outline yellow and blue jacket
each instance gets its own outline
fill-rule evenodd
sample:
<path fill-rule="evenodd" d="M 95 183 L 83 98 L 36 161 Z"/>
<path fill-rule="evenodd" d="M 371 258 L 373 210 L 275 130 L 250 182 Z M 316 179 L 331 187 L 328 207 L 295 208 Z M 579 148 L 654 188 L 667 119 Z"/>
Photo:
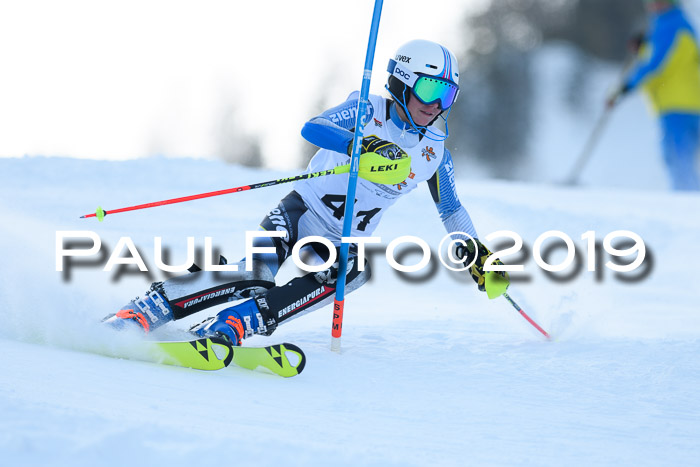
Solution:
<path fill-rule="evenodd" d="M 651 26 L 639 51 L 638 63 L 628 76 L 624 86 L 628 90 L 641 86 L 645 92 L 655 113 L 659 114 L 676 113 L 674 112 L 700 114 L 700 54 L 695 32 L 680 9 L 674 8 L 653 17 Z"/>

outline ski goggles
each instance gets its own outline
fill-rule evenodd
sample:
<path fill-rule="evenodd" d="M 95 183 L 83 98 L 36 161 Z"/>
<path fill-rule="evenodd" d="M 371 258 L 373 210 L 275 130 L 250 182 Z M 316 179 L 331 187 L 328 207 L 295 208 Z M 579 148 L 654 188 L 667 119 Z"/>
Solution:
<path fill-rule="evenodd" d="M 425 105 L 430 105 L 438 101 L 441 110 L 446 110 L 451 107 L 455 100 L 459 91 L 459 86 L 448 80 L 443 79 L 430 76 L 420 76 L 416 81 L 413 87 L 413 93 L 415 97 Z"/>
<path fill-rule="evenodd" d="M 438 102 L 442 111 L 447 110 L 455 101 L 459 91 L 459 86 L 455 83 L 449 80 L 429 75 L 416 74 L 405 68 L 400 64 L 394 60 L 390 60 L 387 71 L 410 87 L 413 93 L 422 104 L 429 105 Z"/>

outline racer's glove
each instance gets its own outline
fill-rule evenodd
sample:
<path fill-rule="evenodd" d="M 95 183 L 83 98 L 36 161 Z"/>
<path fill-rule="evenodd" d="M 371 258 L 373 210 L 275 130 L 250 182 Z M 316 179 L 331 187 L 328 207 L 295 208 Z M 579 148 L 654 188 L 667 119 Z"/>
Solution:
<path fill-rule="evenodd" d="M 375 153 L 391 160 L 402 159 L 408 157 L 405 151 L 398 146 L 397 144 L 381 139 L 374 135 L 363 137 L 362 143 L 361 154 L 370 153 Z M 348 147 L 348 155 L 352 155 L 352 141 Z"/>
<path fill-rule="evenodd" d="M 496 298 L 504 293 L 509 285 L 509 274 L 505 271 L 484 271 L 484 265 L 488 257 L 493 253 L 477 239 L 466 240 L 466 245 L 458 244 L 455 249 L 455 255 L 467 265 L 474 261 L 469 270 L 472 277 L 477 284 L 479 290 L 486 293 L 490 299 Z M 492 264 L 495 265 L 504 265 L 499 259 L 495 259 Z"/>

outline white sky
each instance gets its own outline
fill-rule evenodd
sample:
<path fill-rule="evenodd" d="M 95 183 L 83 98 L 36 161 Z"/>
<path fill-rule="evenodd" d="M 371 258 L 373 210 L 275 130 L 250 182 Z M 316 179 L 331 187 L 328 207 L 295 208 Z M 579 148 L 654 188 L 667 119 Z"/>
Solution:
<path fill-rule="evenodd" d="M 296 165 L 302 139 L 299 132 L 304 122 L 317 112 L 319 89 L 330 89 L 334 105 L 360 87 L 374 0 L 225 1 L 127 0 L 115 1 L 2 0 L 0 8 L 0 156 L 61 155 L 85 158 L 123 159 L 155 155 L 213 157 L 217 148 L 217 132 L 226 109 L 237 107 L 241 131 L 261 134 L 266 159 L 280 169 Z M 415 38 L 435 39 L 458 53 L 463 36 L 460 28 L 466 6 L 484 2 L 462 0 L 385 0 L 377 46 L 371 92 L 382 93 L 387 60 L 402 43 Z"/>

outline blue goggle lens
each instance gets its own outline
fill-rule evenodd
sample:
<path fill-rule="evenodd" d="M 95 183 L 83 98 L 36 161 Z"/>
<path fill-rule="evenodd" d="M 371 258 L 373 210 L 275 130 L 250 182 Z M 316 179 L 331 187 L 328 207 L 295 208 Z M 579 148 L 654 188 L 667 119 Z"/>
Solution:
<path fill-rule="evenodd" d="M 438 101 L 442 110 L 447 110 L 454 102 L 458 93 L 459 88 L 455 83 L 437 78 L 425 76 L 421 76 L 416 81 L 413 88 L 413 94 L 424 104 L 429 105 Z"/>

